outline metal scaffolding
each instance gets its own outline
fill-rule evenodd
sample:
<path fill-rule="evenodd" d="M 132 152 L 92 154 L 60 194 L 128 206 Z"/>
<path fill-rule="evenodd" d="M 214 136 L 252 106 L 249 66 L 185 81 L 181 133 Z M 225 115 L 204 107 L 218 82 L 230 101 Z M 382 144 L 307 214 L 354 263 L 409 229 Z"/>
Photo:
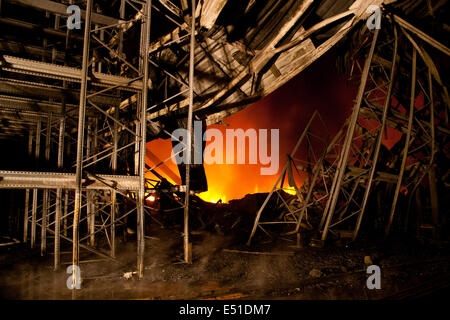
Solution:
<path fill-rule="evenodd" d="M 17 209 L 23 219 L 23 241 L 34 248 L 40 243 L 41 255 L 53 246 L 55 271 L 61 266 L 60 246 L 72 244 L 72 265 L 80 265 L 80 252 L 89 252 L 116 262 L 118 230 L 127 226 L 128 218 L 137 214 L 137 275 L 143 278 L 145 259 L 145 218 L 152 218 L 146 198 L 159 190 L 150 175 L 160 176 L 157 171 L 164 161 L 152 166 L 146 165 L 146 143 L 157 138 L 173 138 L 171 131 L 180 127 L 187 129 L 188 139 L 184 147 L 189 161 L 192 153 L 192 120 L 199 120 L 208 125 L 217 123 L 274 91 L 301 72 L 347 36 L 367 18 L 368 1 L 295 1 L 271 0 L 260 7 L 255 0 L 234 13 L 223 0 L 181 1 L 179 7 L 168 0 L 93 0 L 81 1 L 80 29 L 67 28 L 68 6 L 76 1 L 20 0 L 2 0 L 0 10 L 0 22 L 5 33 L 13 29 L 13 36 L 5 35 L 0 41 L 0 139 L 15 139 L 24 146 L 28 159 L 27 167 L 0 171 L 0 189 L 24 189 L 23 212 Z M 430 56 L 425 50 L 428 45 L 449 56 L 448 48 L 399 17 L 390 15 L 393 33 L 388 27 L 374 34 L 372 48 L 362 73 L 361 87 L 352 117 L 335 137 L 306 163 L 307 183 L 296 188 L 292 170 L 298 162 L 292 153 L 278 182 L 287 175 L 299 201 L 287 205 L 283 221 L 294 226 L 293 234 L 298 234 L 306 217 L 317 207 L 323 214 L 316 228 L 325 240 L 329 232 L 341 232 L 333 227 L 356 220 L 350 236 L 357 236 L 369 196 L 377 182 L 395 184 L 395 196 L 386 227 L 388 233 L 396 218 L 397 197 L 405 189 L 410 190 L 408 202 L 413 201 L 423 179 L 428 175 L 432 228 L 439 226 L 436 163 L 448 138 L 448 93 Z M 192 245 L 189 239 L 189 196 L 198 190 L 194 187 L 193 168 L 187 160 L 181 185 L 164 187 L 163 192 L 184 194 L 184 203 L 177 199 L 184 212 L 184 262 L 192 262 Z M 390 160 L 389 168 L 381 168 L 381 139 L 386 127 L 393 127 L 407 135 L 402 144 L 402 158 Z M 405 98 L 394 85 L 401 73 L 396 56 L 402 56 L 416 77 L 412 82 L 410 96 Z M 423 111 L 415 111 L 413 101 L 420 90 L 426 96 Z M 378 127 L 368 130 L 360 123 L 361 118 L 377 121 Z M 313 132 L 306 129 L 303 135 L 310 155 Z M 261 208 L 250 239 L 263 223 Z M 408 45 L 408 53 L 399 52 L 399 40 Z M 391 95 L 401 102 L 394 108 L 391 103 Z M 72 268 L 74 286 L 78 276 L 77 269 Z M 400 104 L 411 111 L 406 114 L 398 110 Z M 153 18 L 160 26 L 150 28 Z M 367 45 L 365 38 L 359 38 L 357 42 Z M 370 37 L 366 28 L 361 37 Z M 256 22 L 247 21 L 256 14 Z M 416 157 L 424 149 L 427 154 Z"/>
<path fill-rule="evenodd" d="M 2 117 L 8 118 L 8 126 L 12 131 L 1 131 L 9 136 L 28 134 L 28 155 L 36 160 L 32 171 L 1 170 L 0 189 L 25 189 L 25 202 L 23 232 L 23 241 L 34 247 L 40 237 L 42 256 L 46 253 L 49 236 L 53 237 L 54 255 L 54 269 L 58 270 L 61 264 L 60 252 L 61 239 L 73 244 L 72 266 L 80 266 L 80 248 L 114 261 L 116 257 L 116 229 L 125 224 L 128 217 L 133 213 L 137 213 L 137 272 L 140 279 L 144 275 L 145 231 L 144 215 L 149 214 L 146 199 L 156 190 L 145 174 L 158 168 L 146 168 L 146 142 L 147 130 L 152 124 L 147 120 L 150 102 L 149 89 L 153 85 L 149 75 L 150 66 L 155 63 L 151 61 L 150 44 L 152 1 L 121 0 L 119 20 L 101 14 L 94 0 L 87 0 L 81 14 L 84 26 L 83 37 L 66 27 L 66 52 L 56 52 L 51 40 L 44 40 L 47 46 L 53 45 L 53 54 L 50 62 L 44 57 L 39 61 L 2 54 L 2 70 L 6 76 L 1 79 L 3 87 L 13 96 L 2 96 Z M 55 32 L 59 32 L 61 20 L 66 15 L 66 5 L 49 1 L 23 1 L 18 4 L 45 11 L 47 19 L 54 20 Z M 186 85 L 191 93 L 190 123 L 192 119 L 194 68 L 195 1 L 192 5 L 191 38 L 191 52 L 189 80 Z M 141 29 L 136 41 L 138 61 L 128 61 L 124 52 L 125 33 Z M 79 44 L 82 39 L 82 53 L 70 55 L 71 45 L 76 39 Z M 23 90 L 41 96 L 41 100 L 19 97 Z M 70 66 L 68 61 L 75 57 L 81 64 L 81 69 Z M 77 268 L 72 268 L 73 289 L 79 277 Z M 189 177 L 185 186 L 178 187 L 177 192 L 189 191 Z M 189 197 L 186 192 L 185 216 L 188 217 Z M 188 219 L 186 221 L 184 238 L 188 241 Z M 191 254 L 186 250 L 186 262 Z M 73 103 L 74 99 L 79 101 L 78 106 Z M 134 11 L 130 20 L 125 19 Z M 168 19 L 174 20 L 170 16 L 163 14 Z M 54 165 L 51 160 L 57 158 Z"/>
<path fill-rule="evenodd" d="M 439 217 L 437 184 L 444 185 L 448 168 L 441 168 L 441 180 L 436 175 L 436 158 L 447 159 L 446 148 L 448 141 L 448 114 L 449 102 L 447 90 L 433 61 L 427 51 L 426 45 L 430 45 L 445 54 L 450 55 L 446 47 L 394 14 L 388 16 L 383 30 L 374 30 L 370 36 L 371 40 L 370 46 L 366 46 L 367 54 L 362 69 L 357 58 L 351 69 L 358 68 L 361 75 L 358 93 L 350 116 L 343 127 L 328 146 L 317 167 L 310 171 L 301 189 L 295 187 L 299 210 L 293 211 L 292 206 L 288 210 L 295 213 L 292 223 L 297 222 L 297 228 L 289 234 L 298 233 L 304 212 L 303 208 L 317 207 L 316 214 L 322 213 L 320 220 L 311 228 L 321 235 L 312 241 L 313 245 L 322 246 L 330 232 L 338 238 L 349 238 L 354 241 L 357 237 L 370 199 L 371 192 L 375 187 L 377 193 L 383 192 L 384 199 L 377 203 L 378 217 L 372 214 L 371 223 L 382 220 L 385 236 L 389 235 L 394 223 L 398 229 L 420 233 L 425 229 L 432 229 L 433 238 L 437 236 L 443 217 Z M 278 191 L 277 184 L 291 164 L 289 159 L 278 181 L 257 214 L 248 243 L 249 245 L 258 227 L 267 232 L 261 225 L 286 223 L 286 221 L 260 222 L 261 214 L 272 193 Z M 412 203 L 418 196 L 424 197 L 430 211 L 417 204 L 417 224 L 412 228 L 408 220 L 413 209 Z M 399 137 L 390 151 L 383 143 L 396 133 Z M 321 177 L 328 177 L 330 183 L 316 184 L 318 168 L 322 168 Z M 428 175 L 427 196 L 418 193 Z M 406 198 L 407 206 L 403 205 L 400 215 L 399 196 Z M 384 214 L 383 204 L 389 204 L 388 215 Z M 410 33 L 424 41 L 420 45 Z M 364 28 L 359 36 L 365 37 L 368 30 Z M 400 43 L 403 49 L 408 48 L 407 52 L 399 52 Z M 378 196 L 372 191 L 372 201 Z M 302 136 L 309 130 L 309 123 Z M 359 37 L 355 45 L 362 43 Z M 418 61 L 418 53 L 422 60 Z"/>

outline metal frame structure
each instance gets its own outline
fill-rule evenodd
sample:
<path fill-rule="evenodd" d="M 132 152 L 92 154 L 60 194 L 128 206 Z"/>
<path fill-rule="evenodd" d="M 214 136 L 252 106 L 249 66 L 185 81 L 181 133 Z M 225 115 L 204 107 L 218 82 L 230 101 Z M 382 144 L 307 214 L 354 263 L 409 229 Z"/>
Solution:
<path fill-rule="evenodd" d="M 250 245 L 258 227 L 265 233 L 269 235 L 271 234 L 265 229 L 265 225 L 280 225 L 285 224 L 294 226 L 294 229 L 285 233 L 285 235 L 296 234 L 298 240 L 300 236 L 299 231 L 303 221 L 307 220 L 309 208 L 317 203 L 321 201 L 321 197 L 313 200 L 313 196 L 312 192 L 315 185 L 323 183 L 326 190 L 329 183 L 326 178 L 328 175 L 324 167 L 324 157 L 329 146 L 327 141 L 329 137 L 326 127 L 318 111 L 315 111 L 306 125 L 290 155 L 287 156 L 287 160 L 276 182 L 256 215 L 255 222 L 247 244 Z M 281 214 L 276 221 L 261 221 L 261 215 L 274 194 L 277 196 L 276 200 L 279 200 L 283 209 Z M 295 197 L 287 201 L 282 193 L 291 191 L 295 193 Z M 284 187 L 287 180 L 288 187 Z M 307 160 L 300 160 L 305 157 Z M 299 182 L 301 186 L 296 186 Z"/>
<path fill-rule="evenodd" d="M 188 130 L 189 138 L 184 150 L 190 159 L 192 152 L 192 120 L 202 120 L 208 125 L 217 123 L 277 89 L 302 71 L 348 35 L 350 31 L 368 16 L 366 9 L 374 1 L 358 0 L 353 2 L 329 0 L 268 1 L 259 12 L 258 25 L 245 29 L 245 36 L 235 41 L 228 33 L 227 27 L 217 22 L 228 6 L 225 0 L 180 1 L 180 8 L 168 0 L 120 0 L 119 18 L 110 17 L 103 0 L 86 0 L 81 11 L 84 29 L 70 31 L 65 23 L 67 6 L 75 1 L 21 0 L 1 0 L 0 22 L 3 26 L 25 30 L 22 44 L 5 36 L 0 42 L 2 52 L 0 62 L 0 138 L 24 140 L 31 165 L 21 170 L 0 170 L 0 189 L 24 189 L 23 240 L 34 248 L 39 238 L 43 255 L 53 240 L 55 270 L 61 266 L 60 251 L 62 240 L 72 243 L 72 265 L 79 265 L 81 248 L 114 261 L 116 257 L 117 231 L 133 212 L 137 213 L 137 268 L 139 278 L 144 277 L 145 215 L 149 213 L 146 198 L 157 189 L 149 178 L 164 161 L 152 167 L 146 167 L 146 142 L 160 137 L 173 138 L 170 131 L 182 125 Z M 442 139 L 448 135 L 447 112 L 445 108 L 445 126 L 433 125 L 439 114 L 437 110 L 432 111 L 429 127 L 420 117 L 405 119 L 404 114 L 369 105 L 365 85 L 361 85 L 358 103 L 345 136 L 343 129 L 331 142 L 311 168 L 309 183 L 297 190 L 297 197 L 305 202 L 291 214 L 299 214 L 294 232 L 298 234 L 302 219 L 311 204 L 322 206 L 324 198 L 329 200 L 322 217 L 327 226 L 322 230 L 324 239 L 333 223 L 335 207 L 344 192 L 350 204 L 359 187 L 349 181 L 365 182 L 360 170 L 355 174 L 347 174 L 348 165 L 355 167 L 348 158 L 356 156 L 353 133 L 357 131 L 357 118 L 362 114 L 382 119 L 382 125 L 399 125 L 402 131 L 406 127 L 412 141 L 419 138 L 411 123 L 425 130 L 431 141 L 432 155 L 426 165 L 420 164 L 418 169 L 432 181 L 437 177 L 432 167 Z M 414 47 L 428 68 L 429 98 L 430 109 L 448 106 L 448 94 L 431 59 L 418 39 L 449 56 L 449 49 L 395 15 L 392 20 Z M 191 187 L 191 167 L 187 161 L 185 185 L 175 186 L 167 193 L 184 192 L 184 262 L 192 262 L 191 244 L 189 240 L 189 196 L 195 191 Z M 363 207 L 370 191 L 372 181 L 381 178 L 402 182 L 406 167 L 404 163 L 399 175 L 382 175 L 372 167 L 364 169 L 364 174 L 370 173 Z M 149 26 L 155 14 L 171 27 L 153 40 L 149 37 L 156 31 Z M 25 14 L 23 19 L 8 12 L 9 5 L 31 11 L 34 19 Z M 391 59 L 375 53 L 374 60 L 385 68 L 381 73 L 385 77 Z M 257 1 L 250 1 L 241 13 L 245 19 L 258 9 Z M 369 62 L 363 79 L 372 81 Z M 435 190 L 432 194 L 434 217 L 437 211 Z M 77 269 L 73 268 L 73 285 L 78 277 Z M 293 157 L 286 164 L 285 171 L 294 164 Z M 371 139 L 370 150 L 380 149 Z M 365 162 L 377 163 L 376 157 L 372 160 L 365 156 Z M 413 181 L 417 190 L 422 179 Z M 444 104 L 435 105 L 442 95 Z M 334 155 L 342 149 L 341 160 Z M 396 2 L 378 0 L 378 4 Z"/>
<path fill-rule="evenodd" d="M 312 189 L 308 191 L 297 189 L 297 198 L 301 199 L 301 207 L 306 208 L 314 205 L 315 200 L 309 197 L 310 193 L 323 194 L 326 204 L 320 209 L 322 217 L 314 229 L 321 233 L 320 240 L 314 245 L 322 245 L 330 232 L 339 237 L 348 237 L 355 241 L 359 231 L 372 189 L 381 183 L 385 184 L 386 196 L 384 201 L 393 197 L 387 217 L 378 217 L 385 222 L 385 235 L 387 236 L 392 228 L 398 207 L 400 193 L 408 196 L 408 206 L 402 208 L 406 213 L 397 218 L 397 227 L 403 230 L 408 229 L 408 218 L 412 209 L 411 205 L 425 177 L 428 176 L 428 201 L 431 212 L 425 210 L 418 213 L 422 219 L 416 226 L 417 232 L 424 228 L 433 229 L 434 237 L 441 224 L 439 216 L 436 169 L 436 156 L 447 158 L 446 147 L 449 135 L 448 126 L 448 115 L 449 102 L 447 90 L 432 59 L 426 51 L 425 43 L 433 47 L 446 55 L 450 55 L 448 48 L 397 16 L 391 15 L 383 30 L 374 30 L 363 69 L 356 58 L 355 63 L 361 73 L 360 85 L 351 116 L 347 120 L 344 126 L 328 147 L 323 158 L 328 163 L 332 179 L 331 186 L 314 184 L 318 175 L 313 171 L 309 173 L 312 182 L 306 185 Z M 398 131 L 401 137 L 389 159 L 380 152 L 389 127 Z M 267 200 L 257 214 L 248 244 L 254 235 L 257 227 L 261 227 L 260 217 Z M 399 41 L 403 46 L 411 49 L 411 54 L 399 53 Z M 338 147 L 338 159 L 334 155 L 330 158 L 330 149 Z M 410 81 L 409 97 L 401 90 Z M 300 223 L 304 212 L 300 210 L 294 219 Z M 420 93 L 423 97 L 423 106 L 418 106 L 417 100 Z M 421 44 L 414 39 L 412 33 L 425 42 Z M 422 65 L 418 67 L 417 54 L 422 58 Z M 403 76 L 400 71 L 406 70 L 411 72 Z M 447 175 L 443 167 L 444 172 L 443 180 Z M 335 226 L 344 226 L 340 230 Z M 277 183 L 272 192 L 276 191 Z"/>
<path fill-rule="evenodd" d="M 22 89 L 34 92 L 42 90 L 42 97 L 50 97 L 48 101 L 14 98 L 4 96 L 1 111 L 4 118 L 10 114 L 8 125 L 12 131 L 2 131 L 9 136 L 28 131 L 28 154 L 36 159 L 35 168 L 39 168 L 43 162 L 50 168 L 50 154 L 57 151 L 57 167 L 60 172 L 20 171 L 1 171 L 0 189 L 25 189 L 25 201 L 23 239 L 27 243 L 31 231 L 30 246 L 34 248 L 38 235 L 41 240 L 41 255 L 46 253 L 48 234 L 54 237 L 54 270 L 60 267 L 60 239 L 71 242 L 73 247 L 72 265 L 78 266 L 80 262 L 80 248 L 112 260 L 116 258 L 116 230 L 132 212 L 137 212 L 137 270 L 139 278 L 143 278 L 145 245 L 144 218 L 148 212 L 146 199 L 154 190 L 146 176 L 146 172 L 154 172 L 155 168 L 146 168 L 146 139 L 148 124 L 147 117 L 149 97 L 150 40 L 152 1 L 121 1 L 120 20 L 107 17 L 93 11 L 93 0 L 87 0 L 82 14 L 84 29 L 81 69 L 59 64 L 56 58 L 58 54 L 55 49 L 51 63 L 3 55 L 2 70 L 8 75 L 1 81 L 11 94 L 23 93 Z M 55 30 L 60 29 L 61 19 L 66 15 L 65 5 L 49 1 L 11 1 L 29 7 L 46 11 L 46 16 L 55 19 Z M 138 61 L 127 61 L 124 52 L 124 34 L 139 23 L 140 30 Z M 111 71 L 111 62 L 98 56 L 99 48 L 107 51 L 110 57 L 120 64 L 115 72 Z M 66 50 L 70 51 L 70 42 L 79 37 L 66 27 Z M 187 86 L 191 89 L 194 79 L 193 57 L 192 53 L 190 78 Z M 119 163 L 126 168 L 118 171 L 119 157 L 130 157 L 134 160 Z M 135 10 L 134 18 L 126 22 L 125 11 Z M 78 278 L 77 268 L 72 268 L 73 288 Z M 34 82 L 14 79 L 17 74 L 26 78 L 39 79 Z M 68 97 L 79 100 L 79 106 L 67 103 Z M 193 15 L 191 34 L 195 34 L 195 15 Z M 43 140 L 45 144 L 44 160 L 41 154 Z M 189 190 L 189 178 L 186 186 L 177 191 Z M 46 79 L 50 79 L 58 84 L 46 84 Z M 186 217 L 189 209 L 187 195 L 186 200 Z M 186 239 L 188 239 L 188 221 L 186 221 Z M 77 138 L 71 137 L 71 132 L 77 132 Z M 196 44 L 192 36 L 191 49 Z M 186 251 L 186 262 L 191 254 Z M 72 170 L 76 173 L 61 173 Z M 105 241 L 109 252 L 104 249 Z M 63 60 L 69 60 L 65 53 Z"/>
<path fill-rule="evenodd" d="M 442 132 L 438 137 L 435 133 L 435 119 L 439 118 L 443 128 L 449 126 L 446 117 L 449 105 L 448 95 L 434 64 L 427 54 L 423 45 L 418 45 L 408 32 L 415 29 L 410 27 L 406 30 L 404 20 L 396 16 L 390 16 L 391 26 L 384 33 L 384 45 L 375 45 L 378 35 L 374 34 L 371 49 L 367 57 L 357 98 L 345 140 L 339 164 L 332 189 L 332 195 L 327 203 L 319 228 L 322 232 L 321 241 L 325 240 L 331 226 L 335 226 L 356 216 L 356 223 L 350 238 L 356 240 L 367 205 L 370 192 L 376 181 L 395 185 L 392 201 L 385 224 L 385 236 L 390 232 L 398 206 L 398 201 L 401 190 L 407 195 L 408 190 L 413 190 L 412 195 L 427 174 L 429 178 L 430 203 L 433 228 L 439 229 L 438 206 L 436 190 L 436 179 L 434 174 L 436 146 L 439 145 L 440 152 L 445 158 L 445 148 L 448 138 L 448 132 Z M 386 133 L 386 127 L 393 127 L 401 131 L 402 137 L 396 147 L 403 146 L 387 166 L 379 161 L 386 160 L 379 157 L 383 137 Z M 398 84 L 410 80 L 398 77 L 397 59 L 399 59 L 398 44 L 400 35 L 412 50 L 411 55 L 402 57 L 402 66 L 407 70 L 409 64 L 411 78 L 409 99 L 404 99 L 404 93 L 399 90 Z M 352 202 L 354 209 L 348 211 L 348 204 L 340 213 L 338 219 L 333 222 L 337 202 L 341 195 L 352 180 L 354 181 L 353 190 L 362 189 L 362 198 L 358 199 L 354 196 L 355 192 L 347 192 L 350 196 L 346 203 Z M 361 123 L 363 119 L 375 121 L 379 124 L 370 129 Z M 417 100 L 419 93 L 424 95 L 423 105 L 419 113 Z M 418 51 L 423 59 L 424 68 L 419 68 L 417 58 Z M 442 94 L 439 104 L 433 95 L 439 90 Z M 361 136 L 361 132 L 364 137 L 360 145 L 354 145 Z M 406 109 L 405 113 L 399 112 L 400 104 Z M 397 106 L 393 106 L 393 98 L 398 100 Z M 386 57 L 387 52 L 392 54 L 391 60 Z M 424 223 L 419 223 L 417 227 L 421 228 Z M 391 61 L 387 65 L 383 61 Z M 399 28 L 401 35 L 397 33 Z"/>

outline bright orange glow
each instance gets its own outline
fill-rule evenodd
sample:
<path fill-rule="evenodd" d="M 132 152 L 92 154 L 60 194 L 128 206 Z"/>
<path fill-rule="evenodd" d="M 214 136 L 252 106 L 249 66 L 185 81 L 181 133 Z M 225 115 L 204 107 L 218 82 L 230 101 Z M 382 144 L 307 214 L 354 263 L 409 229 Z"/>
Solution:
<path fill-rule="evenodd" d="M 283 190 L 285 192 L 292 195 L 296 195 L 296 191 L 294 187 L 284 187 Z"/>
<path fill-rule="evenodd" d="M 217 203 L 220 199 L 224 204 L 230 200 L 243 198 L 246 194 L 270 192 L 274 185 L 286 161 L 286 154 L 292 147 L 292 143 L 286 144 L 280 139 L 279 171 L 276 175 L 266 176 L 260 175 L 260 168 L 268 166 L 260 164 L 204 164 L 205 170 L 208 181 L 208 191 L 198 194 L 197 195 L 203 200 L 208 202 Z M 158 139 L 147 144 L 147 156 L 149 150 L 153 152 L 147 158 L 147 164 L 152 167 L 171 156 L 171 140 L 166 140 Z M 225 135 L 225 130 L 241 128 L 245 130 L 249 128 L 263 128 L 272 129 L 269 122 L 263 124 L 252 121 L 245 117 L 234 115 L 225 120 L 229 126 L 219 125 L 215 125 L 208 127 L 219 129 Z M 172 160 L 166 162 L 164 167 L 158 167 L 156 171 L 173 183 L 177 184 L 181 183 L 177 166 Z M 295 195 L 295 188 L 287 186 L 287 180 L 285 180 L 285 192 Z M 297 186 L 300 187 L 302 182 L 300 178 L 296 177 Z M 148 173 L 147 178 L 156 179 L 153 174 Z M 248 141 L 246 157 L 248 161 Z M 257 106 L 248 107 L 252 109 Z"/>
<path fill-rule="evenodd" d="M 210 191 L 209 191 L 198 194 L 198 195 L 202 200 L 213 203 L 217 203 L 220 199 L 222 202 L 222 203 L 226 203 L 227 201 L 226 196 L 218 194 L 216 194 Z"/>
<path fill-rule="evenodd" d="M 146 149 L 146 164 L 152 168 L 165 160 L 171 156 L 172 145 L 170 140 L 157 139 L 148 143 Z M 166 161 L 161 165 L 157 167 L 156 171 L 171 183 L 177 185 L 181 185 L 181 179 L 179 175 L 178 168 L 175 162 L 171 160 Z M 149 172 L 146 174 L 146 178 L 151 179 L 160 180 L 153 173 Z"/>
<path fill-rule="evenodd" d="M 336 56 L 332 55 L 322 57 L 320 64 L 316 63 L 273 93 L 241 111 L 223 119 L 223 123 L 210 126 L 219 130 L 225 135 L 225 129 L 279 129 L 279 169 L 277 174 L 269 176 L 260 175 L 260 168 L 269 165 L 253 164 L 205 164 L 205 170 L 208 181 L 208 191 L 198 194 L 203 200 L 213 202 L 227 202 L 234 199 L 239 199 L 250 193 L 266 193 L 271 191 L 287 159 L 286 155 L 290 153 L 309 120 L 315 110 L 319 111 L 325 123 L 330 136 L 334 136 L 344 123 L 346 118 L 351 114 L 351 108 L 358 89 L 357 85 L 349 86 L 345 75 L 338 74 L 335 67 Z M 171 141 L 160 139 L 147 143 L 147 165 L 153 166 L 170 157 L 171 153 Z M 179 185 L 181 181 L 176 164 L 170 160 L 162 167 L 157 169 L 158 173 L 166 178 L 171 182 Z M 292 168 L 298 188 L 307 176 L 306 172 L 300 172 L 301 178 L 297 177 L 296 169 Z M 302 150 L 295 159 L 307 159 L 306 150 Z M 295 188 L 287 187 L 286 192 L 295 195 Z M 248 163 L 248 141 L 246 147 L 246 160 Z M 156 179 L 154 175 L 150 174 L 146 177 Z M 317 126 L 316 131 L 324 129 Z M 287 177 L 283 182 L 287 186 Z"/>
<path fill-rule="evenodd" d="M 156 198 L 154 195 L 149 195 L 151 194 L 147 192 L 146 191 L 145 196 L 146 201 L 153 202 L 157 199 Z M 131 199 L 135 199 L 135 194 L 133 193 L 127 193 L 126 196 Z"/>

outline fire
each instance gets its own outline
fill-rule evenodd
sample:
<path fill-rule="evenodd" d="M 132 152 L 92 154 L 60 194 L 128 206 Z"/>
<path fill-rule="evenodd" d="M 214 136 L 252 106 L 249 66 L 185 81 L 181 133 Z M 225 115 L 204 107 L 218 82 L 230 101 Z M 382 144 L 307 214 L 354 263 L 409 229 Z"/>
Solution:
<path fill-rule="evenodd" d="M 197 194 L 202 200 L 215 203 L 221 200 L 224 203 L 233 199 L 239 199 L 250 193 L 270 192 L 278 177 L 278 174 L 265 176 L 260 174 L 261 168 L 268 165 L 254 164 L 204 164 L 205 171 L 208 181 L 208 191 Z M 171 140 L 166 140 L 158 139 L 147 144 L 147 154 L 146 161 L 148 165 L 152 167 L 159 163 L 163 160 L 169 158 L 171 154 Z M 177 166 L 171 159 L 162 166 L 157 168 L 158 173 L 165 177 L 168 181 L 179 185 L 181 182 Z M 217 125 L 209 126 L 224 131 L 228 128 L 243 128 L 244 130 L 255 127 L 259 129 L 262 125 L 248 121 L 244 123 L 238 118 L 233 116 L 226 119 L 230 126 Z M 285 159 L 282 155 L 287 153 L 287 148 L 280 148 L 280 168 L 284 163 Z M 158 179 L 152 174 L 148 174 L 147 178 Z M 271 128 L 269 124 L 264 124 L 264 128 Z"/>
<path fill-rule="evenodd" d="M 197 195 L 203 200 L 207 202 L 216 203 L 218 203 L 220 200 L 222 203 L 226 203 L 227 201 L 226 196 L 222 194 L 216 193 L 214 191 L 208 190 L 208 191 L 198 194 Z"/>
<path fill-rule="evenodd" d="M 197 194 L 202 200 L 209 202 L 216 203 L 220 201 L 225 203 L 233 199 L 240 199 L 251 193 L 267 193 L 271 191 L 279 175 L 286 160 L 286 154 L 292 149 L 294 142 L 280 145 L 279 168 L 278 173 L 274 175 L 260 175 L 261 168 L 268 165 L 256 164 L 204 164 L 205 171 L 208 181 L 208 191 Z M 161 162 L 161 160 L 169 158 L 171 154 L 171 140 L 166 140 L 158 139 L 147 144 L 147 156 L 146 161 L 148 165 L 152 167 Z M 226 119 L 228 126 L 220 125 L 214 125 L 207 128 L 215 128 L 224 132 L 229 128 L 241 128 L 245 130 L 249 128 L 273 128 L 269 121 L 262 123 L 239 115 L 234 115 Z M 171 182 L 175 184 L 181 184 L 177 166 L 171 159 L 157 169 L 159 173 Z M 295 195 L 295 188 L 284 185 L 287 193 Z M 149 173 L 148 178 L 156 179 L 156 177 Z M 253 106 L 247 109 L 257 107 Z M 296 182 L 300 185 L 299 181 Z"/>
<path fill-rule="evenodd" d="M 283 190 L 285 192 L 292 195 L 296 195 L 296 191 L 294 187 L 284 187 Z"/>
<path fill-rule="evenodd" d="M 335 72 L 330 74 L 330 70 L 335 70 L 335 56 L 329 54 L 328 58 L 324 57 L 321 64 L 314 65 L 303 72 L 300 76 L 293 79 L 275 92 L 245 109 L 222 120 L 222 124 L 209 126 L 208 128 L 215 128 L 225 133 L 225 129 L 280 129 L 279 168 L 278 173 L 270 176 L 264 176 L 260 174 L 260 168 L 268 166 L 243 164 L 213 164 L 204 166 L 208 183 L 208 191 L 198 194 L 200 198 L 206 201 L 215 202 L 221 200 L 225 202 L 235 199 L 239 199 L 251 193 L 266 193 L 271 191 L 286 161 L 286 155 L 290 154 L 296 142 L 314 111 L 318 110 L 326 123 L 330 136 L 334 135 L 341 127 L 351 112 L 351 108 L 358 86 L 349 86 L 345 76 Z M 147 164 L 153 166 L 171 156 L 171 140 L 155 140 L 147 144 Z M 162 168 L 158 168 L 158 172 L 172 183 L 179 185 L 181 181 L 176 164 L 169 160 Z M 295 189 L 286 185 L 285 179 L 285 191 L 290 194 L 295 194 Z M 302 176 L 296 183 L 299 188 L 306 177 Z M 298 159 L 306 159 L 306 153 L 298 155 Z M 323 88 L 327 88 L 327 94 L 323 94 Z M 327 78 L 322 76 L 327 71 Z M 150 150 L 153 155 L 148 155 Z M 392 133 L 388 132 L 391 138 Z M 153 156 L 157 156 L 160 161 Z"/>
<path fill-rule="evenodd" d="M 146 192 L 145 195 L 145 199 L 150 202 L 154 202 L 156 199 L 156 197 L 155 196 L 150 194 L 151 193 Z M 127 193 L 126 196 L 131 199 L 135 199 L 136 198 L 134 193 Z"/>

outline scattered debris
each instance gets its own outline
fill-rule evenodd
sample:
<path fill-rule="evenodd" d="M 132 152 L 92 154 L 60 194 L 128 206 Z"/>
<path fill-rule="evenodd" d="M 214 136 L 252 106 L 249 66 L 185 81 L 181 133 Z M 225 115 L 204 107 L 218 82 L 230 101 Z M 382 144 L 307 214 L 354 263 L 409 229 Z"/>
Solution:
<path fill-rule="evenodd" d="M 321 271 L 318 269 L 312 269 L 309 274 L 309 276 L 315 278 L 319 278 L 323 275 Z"/>
<path fill-rule="evenodd" d="M 364 264 L 367 265 L 372 265 L 373 263 L 371 256 L 365 256 L 364 259 Z"/>
<path fill-rule="evenodd" d="M 8 236 L 2 236 L 4 237 L 0 237 L 0 246 L 8 246 L 21 243 L 20 242 L 20 241 L 14 238 L 12 238 Z M 7 242 L 2 242 L 5 240 Z"/>
<path fill-rule="evenodd" d="M 137 274 L 137 272 L 126 272 L 123 274 L 123 278 L 125 278 L 127 280 L 131 279 L 132 277 L 133 279 L 133 275 Z"/>
<path fill-rule="evenodd" d="M 156 237 L 149 236 L 145 236 L 145 239 L 155 240 L 159 241 L 160 239 Z"/>
<path fill-rule="evenodd" d="M 310 244 L 311 247 L 322 248 L 324 247 L 324 241 L 320 239 L 312 238 L 311 237 Z"/>
<path fill-rule="evenodd" d="M 127 227 L 127 233 L 131 235 L 136 233 L 136 231 L 131 228 Z"/>

